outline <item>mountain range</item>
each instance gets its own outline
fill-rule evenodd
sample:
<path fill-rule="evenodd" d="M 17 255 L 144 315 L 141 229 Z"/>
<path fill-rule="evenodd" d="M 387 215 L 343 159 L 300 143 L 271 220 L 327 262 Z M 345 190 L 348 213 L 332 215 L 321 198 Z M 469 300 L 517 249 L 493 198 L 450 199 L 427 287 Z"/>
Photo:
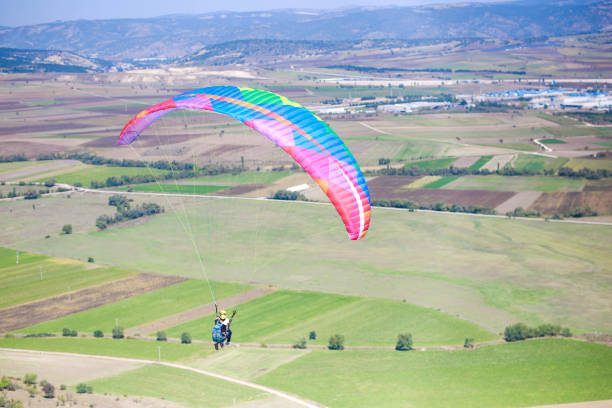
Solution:
<path fill-rule="evenodd" d="M 612 0 L 590 1 L 552 1 L 526 1 L 495 3 L 476 3 L 410 7 L 353 8 L 338 10 L 277 10 L 257 12 L 219 12 L 196 15 L 168 15 L 154 18 L 62 21 L 19 27 L 0 27 L 0 47 L 39 50 L 57 50 L 68 51 L 84 57 L 116 61 L 132 61 L 140 59 L 173 59 L 200 53 L 211 45 L 246 39 L 261 39 L 303 41 L 349 41 L 369 39 L 482 38 L 510 39 L 568 35 L 580 33 L 610 31 L 612 27 Z"/>

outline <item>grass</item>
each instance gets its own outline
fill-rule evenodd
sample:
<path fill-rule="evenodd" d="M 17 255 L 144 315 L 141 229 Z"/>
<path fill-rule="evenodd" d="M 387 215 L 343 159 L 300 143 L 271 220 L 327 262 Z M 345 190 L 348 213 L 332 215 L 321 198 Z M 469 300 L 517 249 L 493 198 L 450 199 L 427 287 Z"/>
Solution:
<path fill-rule="evenodd" d="M 502 143 L 498 144 L 479 144 L 480 146 L 493 147 L 523 151 L 536 151 L 538 150 L 537 146 L 531 144 L 521 143 Z"/>
<path fill-rule="evenodd" d="M 12 162 L 0 163 L 0 174 L 22 169 L 25 168 L 37 166 L 43 163 L 32 161 L 19 161 L 17 162 Z"/>
<path fill-rule="evenodd" d="M 269 284 L 284 288 L 401 300 L 451 313 L 498 333 L 509 323 L 520 320 L 532 325 L 550 321 L 570 327 L 574 332 L 612 330 L 607 304 L 611 259 L 609 248 L 610 226 L 528 221 L 449 214 L 413 212 L 374 208 L 370 230 L 364 240 L 346 241 L 346 232 L 333 207 L 306 203 L 220 199 L 216 200 L 190 200 L 186 218 L 196 232 L 194 241 L 200 249 L 210 278 L 217 281 Z M 168 211 L 141 224 L 99 232 L 91 231 L 97 213 L 79 213 L 83 205 L 108 213 L 107 198 L 84 194 L 71 199 L 47 198 L 40 200 L 46 207 L 35 212 L 23 202 L 1 202 L 0 222 L 13 226 L 10 210 L 28 223 L 18 226 L 32 238 L 18 243 L 23 249 L 66 257 L 85 258 L 92 255 L 97 261 L 134 269 L 201 278 L 201 271 L 193 252 L 193 244 L 174 215 Z M 76 224 L 83 216 L 90 230 L 79 228 L 71 235 L 54 235 L 47 240 L 41 234 L 49 225 Z M 13 242 L 16 231 L 0 237 L 8 245 Z M 534 296 L 517 296 L 529 289 Z"/>
<path fill-rule="evenodd" d="M 483 166 L 489 161 L 493 158 L 493 155 L 484 155 L 486 156 L 481 156 L 477 161 L 468 167 L 469 170 L 475 170 L 479 169 Z"/>
<path fill-rule="evenodd" d="M 546 157 L 526 154 L 519 154 L 516 158 L 512 163 L 514 168 L 520 171 L 529 171 L 538 172 L 544 170 L 545 166 L 549 165 L 554 159 Z"/>
<path fill-rule="evenodd" d="M 130 187 L 132 191 L 142 191 L 160 193 L 169 193 L 192 194 L 199 194 L 203 195 L 228 188 L 228 186 L 204 185 L 171 184 L 164 184 L 151 183 L 136 185 Z M 120 190 L 126 190 L 128 186 L 123 186 Z"/>
<path fill-rule="evenodd" d="M 199 177 L 190 179 L 190 182 L 195 183 L 200 182 L 205 183 L 209 182 L 235 184 L 260 183 L 273 183 L 294 173 L 287 171 L 272 172 L 266 171 L 247 171 L 242 173 L 232 174 L 228 173 L 210 176 Z"/>
<path fill-rule="evenodd" d="M 47 337 L 49 338 L 0 338 L 0 347 L 7 348 L 61 352 L 129 358 L 158 361 L 158 347 L 161 347 L 161 360 L 169 362 L 185 362 L 195 360 L 206 356 L 215 350 L 201 345 L 163 342 L 102 338 L 103 339 L 87 338 Z"/>
<path fill-rule="evenodd" d="M 541 139 L 540 142 L 544 144 L 566 144 L 566 142 L 562 140 L 550 138 L 546 138 L 548 139 Z"/>
<path fill-rule="evenodd" d="M 441 312 L 400 302 L 383 299 L 365 299 L 306 292 L 279 291 L 240 305 L 237 316 L 232 324 L 233 340 L 237 342 L 253 342 L 275 344 L 292 344 L 300 337 L 308 338 L 310 331 L 316 331 L 318 338 L 308 344 L 326 345 L 330 336 L 339 332 L 345 336 L 347 345 L 356 346 L 394 346 L 397 334 L 411 331 L 415 337 L 415 344 L 421 346 L 461 344 L 467 336 L 482 341 L 497 339 L 497 336 L 473 324 Z M 185 330 L 200 339 L 208 341 L 214 315 L 210 315 L 167 330 L 169 336 L 178 338 Z M 385 330 L 372 330 L 372 324 L 380 319 L 385 320 Z"/>
<path fill-rule="evenodd" d="M 479 190 L 502 191 L 535 191 L 548 192 L 571 191 L 581 191 L 585 183 L 584 179 L 575 179 L 547 176 L 509 176 L 488 175 L 486 176 L 464 176 L 447 185 L 444 188 L 458 190 Z"/>
<path fill-rule="evenodd" d="M 152 397 L 172 401 L 186 407 L 200 408 L 204 406 L 208 408 L 229 407 L 268 397 L 268 393 L 182 369 L 160 366 L 148 365 L 112 377 L 100 379 L 89 383 L 96 393 Z"/>
<path fill-rule="evenodd" d="M 133 327 L 145 323 L 211 302 L 212 298 L 207 283 L 200 280 L 188 280 L 151 292 L 67 316 L 56 320 L 45 322 L 19 330 L 20 333 L 39 333 L 43 332 L 60 333 L 64 327 L 90 333 L 98 329 L 106 333 L 110 333 L 115 325 L 115 319 L 118 319 L 119 325 L 125 328 Z M 219 283 L 215 283 L 216 294 L 220 299 L 240 292 L 248 288 L 242 285 Z"/>
<path fill-rule="evenodd" d="M 454 181 L 460 177 L 457 176 L 448 176 L 440 178 L 440 179 L 426 185 L 422 188 L 429 189 L 437 189 L 442 187 Z"/>
<path fill-rule="evenodd" d="M 604 159 L 585 159 L 571 158 L 565 166 L 573 169 L 574 170 L 579 170 L 585 168 L 593 170 L 597 170 L 601 169 L 604 170 L 612 171 L 612 160 Z"/>
<path fill-rule="evenodd" d="M 68 284 L 71 291 L 123 278 L 136 273 L 136 272 L 114 267 L 104 267 L 92 268 L 92 265 L 77 261 L 19 252 L 19 264 L 16 264 L 16 251 L 0 247 L 0 309 L 68 292 Z"/>
<path fill-rule="evenodd" d="M 166 174 L 170 171 L 152 168 L 128 167 L 96 166 L 90 165 L 85 168 L 77 171 L 66 172 L 52 177 L 58 183 L 63 183 L 73 185 L 76 183 L 80 183 L 84 186 L 89 186 L 92 181 L 101 182 L 105 182 L 110 177 L 115 177 L 120 178 L 121 176 L 150 175 L 158 176 L 162 174 Z M 44 177 L 37 180 L 43 182 L 50 177 Z"/>
<path fill-rule="evenodd" d="M 269 295 L 255 299 L 239 306 L 237 315 L 232 325 L 233 331 L 239 334 L 235 341 L 246 342 L 252 342 L 259 341 L 281 331 L 290 330 L 301 322 L 315 318 L 329 311 L 335 311 L 350 303 L 358 301 L 353 297 L 339 296 L 308 292 L 277 291 Z M 169 329 L 166 334 L 171 337 L 179 337 L 182 332 L 186 331 L 191 333 L 194 338 L 205 340 L 209 340 L 213 319 L 213 314 Z"/>
<path fill-rule="evenodd" d="M 448 158 L 442 158 L 438 159 L 426 160 L 419 161 L 407 163 L 404 167 L 412 168 L 415 167 L 421 169 L 435 170 L 440 169 L 447 168 L 458 159 L 455 157 L 450 157 Z"/>
<path fill-rule="evenodd" d="M 517 407 L 612 399 L 612 349 L 603 345 L 565 340 L 553 339 L 511 343 L 468 351 L 405 352 L 387 351 L 368 351 L 312 352 L 257 379 L 258 383 L 288 391 L 332 407 L 366 407 L 379 406 L 383 397 L 385 408 L 416 406 L 426 408 L 457 407 Z"/>

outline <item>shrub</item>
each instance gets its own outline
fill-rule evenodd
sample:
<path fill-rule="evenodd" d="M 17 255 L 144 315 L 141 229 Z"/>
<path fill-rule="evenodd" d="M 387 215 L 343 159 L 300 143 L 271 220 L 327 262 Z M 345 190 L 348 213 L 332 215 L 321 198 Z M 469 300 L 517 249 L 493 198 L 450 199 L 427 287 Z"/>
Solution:
<path fill-rule="evenodd" d="M 88 263 L 92 263 L 94 262 L 94 258 L 92 257 L 88 257 L 87 261 Z"/>
<path fill-rule="evenodd" d="M 295 343 L 294 343 L 292 347 L 295 349 L 306 349 L 306 341 L 305 337 L 300 337 L 302 338 L 297 339 Z"/>
<path fill-rule="evenodd" d="M 309 336 L 309 340 L 316 340 L 317 337 L 316 332 L 317 331 L 310 331 Z"/>
<path fill-rule="evenodd" d="M 28 200 L 31 199 L 38 199 L 40 195 L 39 192 L 38 192 L 34 190 L 28 190 L 24 195 L 24 199 Z"/>
<path fill-rule="evenodd" d="M 55 180 L 48 180 L 44 182 L 44 185 L 48 188 L 50 188 L 54 186 L 55 184 Z"/>
<path fill-rule="evenodd" d="M 564 337 L 572 337 L 572 334 L 569 328 L 562 328 L 560 335 Z"/>
<path fill-rule="evenodd" d="M 95 336 L 93 337 L 99 338 L 103 338 L 104 336 L 104 334 L 102 330 L 95 330 L 93 334 Z"/>
<path fill-rule="evenodd" d="M 395 350 L 402 351 L 406 351 L 411 350 L 413 349 L 412 344 L 413 346 L 412 334 L 410 333 L 406 333 L 404 334 L 398 334 L 398 339 L 395 348 Z"/>
<path fill-rule="evenodd" d="M 63 328 L 62 331 L 62 336 L 70 336 L 71 334 L 71 329 L 67 328 Z"/>
<path fill-rule="evenodd" d="M 65 384 L 61 384 L 60 386 L 60 390 L 66 390 L 67 388 Z"/>
<path fill-rule="evenodd" d="M 112 331 L 112 338 L 115 339 L 120 339 L 124 338 L 124 328 L 121 326 L 115 326 Z"/>
<path fill-rule="evenodd" d="M 90 394 L 93 393 L 93 387 L 84 383 L 79 383 L 76 388 L 76 392 L 81 394 L 88 393 Z"/>
<path fill-rule="evenodd" d="M 70 335 L 72 337 L 77 337 L 78 335 L 78 334 L 77 330 L 73 330 L 75 329 L 71 330 Z"/>
<path fill-rule="evenodd" d="M 62 227 L 62 234 L 63 234 L 67 235 L 72 233 L 72 228 L 71 224 L 67 224 Z"/>
<path fill-rule="evenodd" d="M 0 380 L 0 390 L 16 391 L 16 387 L 15 384 L 10 381 L 7 377 L 2 377 Z"/>
<path fill-rule="evenodd" d="M 165 331 L 158 331 L 156 340 L 159 341 L 167 341 L 167 336 Z"/>
<path fill-rule="evenodd" d="M 36 374 L 26 373 L 24 376 L 23 381 L 25 384 L 30 385 L 35 385 L 36 383 L 37 376 Z"/>
<path fill-rule="evenodd" d="M 187 332 L 183 332 L 181 335 L 181 343 L 184 344 L 190 344 L 192 341 L 191 335 Z"/>
<path fill-rule="evenodd" d="M 464 343 L 464 348 L 470 348 L 468 349 L 474 348 L 474 339 L 472 338 L 466 337 Z"/>
<path fill-rule="evenodd" d="M 42 389 L 45 398 L 54 398 L 55 387 L 51 384 L 47 382 L 43 385 Z"/>
<path fill-rule="evenodd" d="M 333 350 L 343 350 L 344 348 L 344 340 L 345 340 L 344 336 L 339 334 L 335 334 L 330 337 L 329 342 L 328 349 Z"/>

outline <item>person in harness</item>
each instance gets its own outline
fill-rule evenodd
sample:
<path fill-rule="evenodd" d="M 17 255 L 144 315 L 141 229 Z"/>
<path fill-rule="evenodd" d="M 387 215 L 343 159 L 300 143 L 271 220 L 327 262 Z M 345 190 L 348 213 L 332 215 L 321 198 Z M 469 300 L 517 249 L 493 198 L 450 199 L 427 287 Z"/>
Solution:
<path fill-rule="evenodd" d="M 230 346 L 232 332 L 230 327 L 232 320 L 236 313 L 236 310 L 233 311 L 231 318 L 227 318 L 227 313 L 225 310 L 221 310 L 218 314 L 215 319 L 214 324 L 212 331 L 212 338 L 216 350 L 223 349 L 224 345 Z"/>

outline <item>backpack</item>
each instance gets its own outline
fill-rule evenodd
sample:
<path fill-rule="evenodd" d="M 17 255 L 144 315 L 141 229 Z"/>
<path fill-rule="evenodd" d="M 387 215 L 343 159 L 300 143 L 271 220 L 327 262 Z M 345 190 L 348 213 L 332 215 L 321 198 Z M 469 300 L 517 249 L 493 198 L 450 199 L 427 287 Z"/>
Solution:
<path fill-rule="evenodd" d="M 222 333 L 222 328 L 223 324 L 220 322 L 216 322 L 212 330 L 212 340 L 217 343 L 221 343 L 225 340 L 225 336 Z"/>

